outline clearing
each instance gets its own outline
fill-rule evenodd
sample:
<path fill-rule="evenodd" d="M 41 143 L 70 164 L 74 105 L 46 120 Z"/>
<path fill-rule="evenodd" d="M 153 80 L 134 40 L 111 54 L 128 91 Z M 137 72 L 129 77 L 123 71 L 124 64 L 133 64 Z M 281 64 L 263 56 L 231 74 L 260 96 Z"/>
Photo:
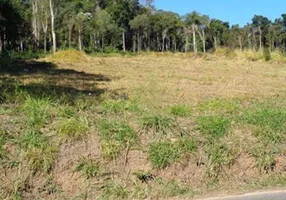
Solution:
<path fill-rule="evenodd" d="M 277 188 L 285 189 L 286 175 L 286 63 L 255 61 L 244 59 L 232 59 L 210 55 L 195 60 L 191 57 L 183 54 L 153 53 L 136 56 L 93 57 L 74 51 L 68 52 L 62 51 L 53 56 L 31 61 L 19 61 L 14 63 L 12 69 L 0 73 L 0 174 L 0 196 L 5 198 L 38 199 L 147 199 L 179 199 L 207 197 L 219 194 L 228 194 Z"/>

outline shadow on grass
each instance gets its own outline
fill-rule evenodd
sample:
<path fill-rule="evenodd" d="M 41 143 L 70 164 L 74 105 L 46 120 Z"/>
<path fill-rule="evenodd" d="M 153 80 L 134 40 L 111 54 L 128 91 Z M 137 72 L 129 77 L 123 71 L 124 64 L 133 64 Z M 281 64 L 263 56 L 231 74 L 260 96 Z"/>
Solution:
<path fill-rule="evenodd" d="M 60 99 L 64 101 L 71 102 L 77 99 L 77 97 L 85 95 L 91 97 L 97 98 L 107 91 L 102 86 L 100 89 L 99 85 L 104 85 L 104 83 L 112 81 L 111 77 L 107 77 L 101 74 L 90 74 L 85 72 L 81 72 L 70 69 L 60 69 L 53 63 L 33 61 L 16 61 L 8 67 L 4 68 L 2 67 L 0 74 L 0 102 L 4 102 L 13 99 L 13 97 L 20 93 L 25 93 L 34 97 L 45 97 L 55 99 Z M 115 79 L 119 77 L 112 77 Z"/>

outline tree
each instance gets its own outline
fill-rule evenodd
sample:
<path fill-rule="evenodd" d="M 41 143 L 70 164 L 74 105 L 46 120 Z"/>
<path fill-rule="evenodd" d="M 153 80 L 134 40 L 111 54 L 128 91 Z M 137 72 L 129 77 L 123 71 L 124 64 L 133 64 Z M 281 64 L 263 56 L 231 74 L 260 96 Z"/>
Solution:
<path fill-rule="evenodd" d="M 137 50 L 139 54 L 141 50 L 141 46 L 142 34 L 143 34 L 148 30 L 149 26 L 149 17 L 145 14 L 141 14 L 143 15 L 137 15 L 134 19 L 130 21 L 130 25 L 131 29 L 135 30 L 137 33 Z"/>
<path fill-rule="evenodd" d="M 220 20 L 214 19 L 212 19 L 210 25 L 210 30 L 213 40 L 214 44 L 214 48 L 217 49 L 219 43 L 221 46 L 225 33 L 226 35 L 229 28 L 229 24 Z"/>
<path fill-rule="evenodd" d="M 55 54 L 56 50 L 56 41 L 55 26 L 55 19 L 54 15 L 53 4 L 52 0 L 49 0 L 49 3 L 51 15 L 51 30 L 53 45 L 53 54 Z"/>
<path fill-rule="evenodd" d="M 268 30 L 270 22 L 266 17 L 259 15 L 255 15 L 252 19 L 252 23 L 253 27 L 257 28 L 257 30 L 259 34 L 259 50 L 262 51 L 262 42 L 263 36 L 264 38 Z"/>
<path fill-rule="evenodd" d="M 195 57 L 197 57 L 197 48 L 196 37 L 196 33 L 201 22 L 200 23 L 201 18 L 199 14 L 195 11 L 191 13 L 186 15 L 185 18 L 185 25 L 187 30 L 189 30 L 191 27 L 191 31 L 193 35 L 193 49 Z"/>

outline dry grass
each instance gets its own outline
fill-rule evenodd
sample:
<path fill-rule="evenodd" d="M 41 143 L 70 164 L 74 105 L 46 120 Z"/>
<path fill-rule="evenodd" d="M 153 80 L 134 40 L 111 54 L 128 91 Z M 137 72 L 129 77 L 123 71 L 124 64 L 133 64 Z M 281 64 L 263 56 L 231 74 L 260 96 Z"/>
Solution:
<path fill-rule="evenodd" d="M 165 56 L 159 55 L 153 55 L 133 57 L 129 57 L 91 58 L 90 62 L 75 66 L 63 65 L 59 66 L 65 68 L 71 68 L 75 70 L 84 70 L 90 73 L 100 73 L 110 77 L 119 77 L 101 86 L 110 90 L 118 90 L 131 95 L 140 92 L 147 93 L 151 99 L 154 92 L 161 95 L 162 99 L 162 103 L 195 103 L 204 99 L 221 98 L 227 99 L 238 98 L 263 98 L 285 94 L 286 88 L 286 82 L 282 81 L 286 76 L 285 64 L 258 62 L 254 62 L 242 60 L 234 60 L 217 58 L 213 61 L 206 61 L 203 59 L 194 60 L 193 57 L 186 57 L 182 54 L 174 56 L 167 54 Z M 143 91 L 152 83 L 151 91 Z"/>

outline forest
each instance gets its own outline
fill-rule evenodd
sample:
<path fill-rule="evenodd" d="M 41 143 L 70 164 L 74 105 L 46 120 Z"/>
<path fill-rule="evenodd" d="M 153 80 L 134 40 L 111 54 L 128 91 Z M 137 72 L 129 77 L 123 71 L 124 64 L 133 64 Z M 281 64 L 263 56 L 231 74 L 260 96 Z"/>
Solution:
<path fill-rule="evenodd" d="M 162 52 L 166 51 L 181 52 L 212 52 L 219 47 L 226 47 L 230 49 L 249 49 L 257 51 L 266 47 L 270 52 L 277 50 L 284 52 L 286 48 L 286 14 L 283 14 L 273 21 L 261 15 L 254 15 L 248 24 L 243 27 L 236 25 L 231 25 L 227 22 L 212 18 L 206 14 L 201 14 L 195 11 L 192 12 L 192 5 L 185 5 L 190 7 L 190 12 L 182 16 L 169 11 L 157 10 L 154 6 L 153 0 L 37 0 L 0 0 L 0 52 L 9 51 L 40 51 L 45 52 L 59 49 L 76 48 L 88 53 L 97 52 L 126 52 L 155 51 Z"/>

